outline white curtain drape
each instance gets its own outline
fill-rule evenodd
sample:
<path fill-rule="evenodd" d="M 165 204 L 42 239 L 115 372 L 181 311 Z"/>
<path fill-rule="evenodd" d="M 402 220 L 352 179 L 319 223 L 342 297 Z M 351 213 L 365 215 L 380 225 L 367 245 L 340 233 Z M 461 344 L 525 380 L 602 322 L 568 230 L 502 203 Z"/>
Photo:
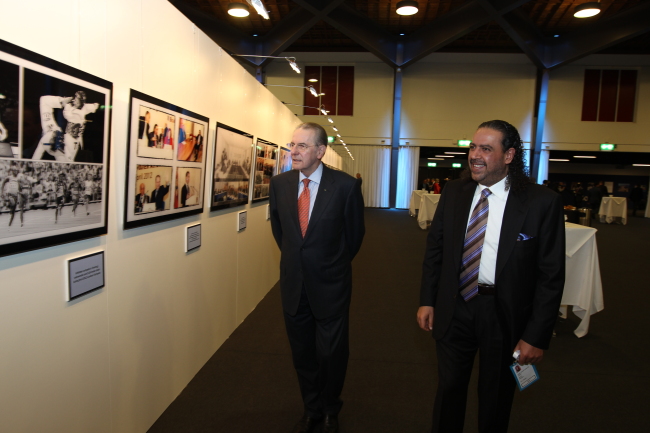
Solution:
<path fill-rule="evenodd" d="M 342 158 L 339 153 L 335 152 L 330 146 L 328 146 L 325 154 L 322 160 L 322 162 L 328 165 L 336 168 L 342 171 Z"/>
<path fill-rule="evenodd" d="M 413 190 L 417 189 L 417 180 L 419 164 L 420 147 L 415 147 L 405 146 L 399 148 L 398 161 L 397 187 L 396 196 L 396 208 L 401 209 L 408 209 L 411 195 Z"/>
<path fill-rule="evenodd" d="M 342 171 L 343 171 L 355 177 L 358 172 L 361 176 L 362 180 L 362 191 L 364 198 L 365 207 L 389 207 L 390 165 L 390 146 L 352 145 L 347 146 L 354 157 L 353 161 L 341 145 L 336 145 L 335 148 L 342 155 Z"/>

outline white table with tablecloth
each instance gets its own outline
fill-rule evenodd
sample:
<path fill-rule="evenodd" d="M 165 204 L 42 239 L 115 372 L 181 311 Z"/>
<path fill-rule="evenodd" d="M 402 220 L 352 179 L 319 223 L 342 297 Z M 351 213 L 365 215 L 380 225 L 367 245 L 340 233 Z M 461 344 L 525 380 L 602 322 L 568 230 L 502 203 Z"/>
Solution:
<path fill-rule="evenodd" d="M 565 313 L 567 304 L 573 306 L 572 311 L 582 320 L 574 332 L 576 336 L 581 337 L 587 334 L 591 315 L 603 310 L 604 306 L 603 295 L 595 233 L 596 229 L 589 227 L 565 222 L 566 238 L 566 273 L 564 293 L 562 299 L 563 310 Z"/>
<path fill-rule="evenodd" d="M 423 194 L 421 198 L 420 207 L 419 205 L 418 221 L 419 227 L 426 230 L 428 223 L 429 225 L 435 213 L 439 201 L 441 196 L 440 194 Z"/>
<path fill-rule="evenodd" d="M 426 194 L 426 191 L 420 190 L 413 190 L 411 195 L 409 207 L 409 213 L 411 216 L 415 216 L 416 212 L 419 208 L 421 200 L 422 195 Z"/>
<path fill-rule="evenodd" d="M 599 214 L 601 223 L 607 222 L 608 223 L 612 223 L 617 217 L 621 217 L 621 223 L 625 225 L 627 222 L 627 199 L 624 197 L 603 197 L 601 203 L 598 214 Z"/>

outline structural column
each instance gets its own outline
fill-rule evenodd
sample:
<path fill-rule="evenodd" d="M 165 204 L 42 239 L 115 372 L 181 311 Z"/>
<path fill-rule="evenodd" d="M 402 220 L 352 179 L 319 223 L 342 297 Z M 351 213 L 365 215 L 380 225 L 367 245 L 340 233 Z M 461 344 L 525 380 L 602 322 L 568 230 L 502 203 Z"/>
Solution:
<path fill-rule="evenodd" d="M 392 126 L 391 141 L 391 159 L 390 174 L 389 197 L 389 208 L 395 208 L 396 204 L 398 165 L 401 125 L 402 91 L 402 68 L 396 67 L 394 75 L 394 88 Z M 401 64 L 403 57 L 403 44 L 397 44 L 397 64 Z"/>
<path fill-rule="evenodd" d="M 534 133 L 531 148 L 530 175 L 537 183 L 541 183 L 546 178 L 540 178 L 540 176 L 547 176 L 548 170 L 548 151 L 545 158 L 542 157 L 543 145 L 543 135 L 547 105 L 548 90 L 549 82 L 549 69 L 538 69 L 537 78 L 537 88 L 535 105 L 534 128 Z"/>

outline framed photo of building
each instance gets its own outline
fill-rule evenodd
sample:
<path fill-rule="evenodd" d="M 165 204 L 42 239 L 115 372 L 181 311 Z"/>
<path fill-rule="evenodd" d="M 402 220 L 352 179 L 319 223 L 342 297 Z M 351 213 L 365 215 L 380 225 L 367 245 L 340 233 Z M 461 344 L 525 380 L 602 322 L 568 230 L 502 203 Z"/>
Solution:
<path fill-rule="evenodd" d="M 258 138 L 254 149 L 253 194 L 252 201 L 255 202 L 266 200 L 269 198 L 269 187 L 271 177 L 277 173 L 277 168 L 278 146 L 268 141 Z"/>
<path fill-rule="evenodd" d="M 216 135 L 216 143 L 212 179 L 211 210 L 217 210 L 240 206 L 247 204 L 249 200 L 252 158 L 253 136 L 249 134 L 217 122 Z"/>
<path fill-rule="evenodd" d="M 0 256 L 8 255 L 101 235 L 107 233 L 109 153 L 112 94 L 112 83 L 105 80 L 4 41 L 0 40 L 0 198 Z"/>
<path fill-rule="evenodd" d="M 280 174 L 292 170 L 292 162 L 290 150 L 287 148 L 280 146 L 278 152 L 278 165 L 277 169 L 276 174 Z"/>
<path fill-rule="evenodd" d="M 124 220 L 124 228 L 128 229 L 178 218 L 203 212 L 204 203 L 205 171 L 206 164 L 204 155 L 209 123 L 209 118 L 131 89 L 128 135 L 126 197 Z"/>

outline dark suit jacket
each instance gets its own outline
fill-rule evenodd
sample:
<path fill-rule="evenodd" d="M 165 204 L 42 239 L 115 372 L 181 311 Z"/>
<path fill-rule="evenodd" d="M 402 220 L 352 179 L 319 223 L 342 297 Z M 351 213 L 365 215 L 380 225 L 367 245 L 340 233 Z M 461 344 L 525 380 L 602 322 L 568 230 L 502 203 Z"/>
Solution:
<path fill-rule="evenodd" d="M 349 307 L 351 292 L 351 262 L 359 250 L 365 233 L 364 220 L 364 204 L 359 181 L 346 173 L 323 167 L 323 173 L 305 237 L 301 235 L 297 205 L 299 181 L 299 171 L 293 170 L 271 178 L 270 189 L 270 207 L 272 232 L 281 251 L 280 278 L 283 309 L 293 316 L 297 311 L 303 285 L 306 291 L 313 314 L 319 320 L 345 311 Z"/>
<path fill-rule="evenodd" d="M 548 349 L 563 292 L 565 275 L 565 232 L 561 197 L 556 193 L 542 186 L 531 184 L 522 192 L 510 191 L 504 212 L 497 256 L 495 278 L 497 305 L 505 336 L 513 348 L 520 339 L 540 349 Z M 459 271 L 466 228 L 472 201 L 477 184 L 471 178 L 449 182 L 444 189 L 428 235 L 423 271 L 420 306 L 434 306 L 434 319 L 433 335 L 437 340 L 443 337 L 452 319 L 458 293 Z M 518 240 L 519 234 L 531 236 L 529 240 Z"/>
<path fill-rule="evenodd" d="M 187 196 L 189 195 L 189 189 L 187 185 L 183 185 L 181 192 L 181 196 L 180 200 L 181 204 L 181 207 L 185 207 L 186 205 Z"/>
<path fill-rule="evenodd" d="M 164 202 L 164 196 L 169 192 L 169 186 L 160 185 L 159 190 L 154 189 L 151 194 L 151 202 L 154 202 L 156 205 L 156 210 L 164 210 L 165 203 Z"/>

